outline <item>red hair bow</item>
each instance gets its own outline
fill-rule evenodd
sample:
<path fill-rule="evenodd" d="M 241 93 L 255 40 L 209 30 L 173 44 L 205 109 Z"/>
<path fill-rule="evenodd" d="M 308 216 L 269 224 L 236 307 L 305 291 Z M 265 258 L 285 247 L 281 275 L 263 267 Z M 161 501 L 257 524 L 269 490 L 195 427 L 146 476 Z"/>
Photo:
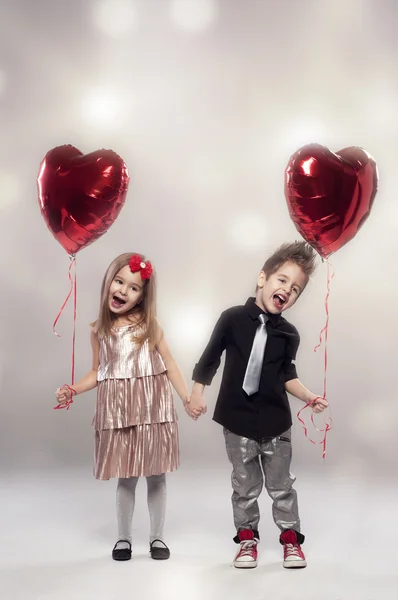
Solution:
<path fill-rule="evenodd" d="M 136 254 L 131 257 L 129 262 L 129 266 L 131 271 L 135 273 L 140 271 L 141 277 L 144 280 L 149 280 L 152 274 L 153 270 L 152 264 L 148 261 L 145 262 L 140 255 Z"/>

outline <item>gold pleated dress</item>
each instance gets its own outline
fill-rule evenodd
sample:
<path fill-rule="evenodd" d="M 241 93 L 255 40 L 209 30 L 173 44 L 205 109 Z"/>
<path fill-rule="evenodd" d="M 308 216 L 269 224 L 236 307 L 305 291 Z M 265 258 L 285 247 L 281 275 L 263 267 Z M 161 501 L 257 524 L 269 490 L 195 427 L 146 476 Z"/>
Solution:
<path fill-rule="evenodd" d="M 131 339 L 137 326 L 130 325 L 113 329 L 111 335 L 100 339 L 97 399 L 96 409 L 93 424 L 95 431 L 95 457 L 94 474 L 97 479 L 123 478 L 156 475 L 176 470 L 179 465 L 179 441 L 178 420 L 171 387 L 163 360 L 157 349 L 150 350 L 148 340 L 140 347 Z"/>

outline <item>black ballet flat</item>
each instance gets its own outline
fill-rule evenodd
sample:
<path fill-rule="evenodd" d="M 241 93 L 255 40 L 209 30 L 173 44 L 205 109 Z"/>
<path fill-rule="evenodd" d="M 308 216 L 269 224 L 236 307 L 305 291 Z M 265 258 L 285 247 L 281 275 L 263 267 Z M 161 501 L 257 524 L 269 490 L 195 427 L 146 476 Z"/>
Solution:
<path fill-rule="evenodd" d="M 118 540 L 118 541 L 115 545 L 112 551 L 112 558 L 117 561 L 126 561 L 131 559 L 132 553 L 131 544 L 129 540 Z M 118 549 L 116 548 L 119 542 L 124 542 L 128 544 L 130 548 L 124 548 Z"/>
<path fill-rule="evenodd" d="M 166 560 L 170 558 L 170 551 L 166 544 L 161 540 L 159 539 L 154 539 L 150 544 L 150 550 L 151 558 L 155 560 Z M 159 547 L 152 545 L 156 542 L 160 542 L 165 547 Z"/>

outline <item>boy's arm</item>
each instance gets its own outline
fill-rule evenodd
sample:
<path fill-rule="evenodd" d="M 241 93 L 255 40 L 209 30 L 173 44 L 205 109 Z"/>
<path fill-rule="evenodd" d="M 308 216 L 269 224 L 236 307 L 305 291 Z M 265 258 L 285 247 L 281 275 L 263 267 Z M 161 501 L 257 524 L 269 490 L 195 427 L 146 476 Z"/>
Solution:
<path fill-rule="evenodd" d="M 318 396 L 305 387 L 299 379 L 297 375 L 296 367 L 293 361 L 296 359 L 297 352 L 300 342 L 300 338 L 298 333 L 289 340 L 286 357 L 284 364 L 285 384 L 285 388 L 288 393 L 307 404 L 313 403 L 313 408 L 314 412 L 322 412 L 328 405 L 327 400 Z"/>
<path fill-rule="evenodd" d="M 298 379 L 297 370 L 294 362 L 296 359 L 297 353 L 300 343 L 300 337 L 298 332 L 295 328 L 291 334 L 290 332 L 287 342 L 286 353 L 283 365 L 283 370 L 285 378 L 285 388 L 287 383 L 293 380 Z"/>
<path fill-rule="evenodd" d="M 193 380 L 204 385 L 210 385 L 216 373 L 221 361 L 221 357 L 226 345 L 226 331 L 228 320 L 228 315 L 225 310 L 221 315 L 216 324 L 210 339 L 199 361 L 195 366 L 192 377 Z"/>
<path fill-rule="evenodd" d="M 285 384 L 285 388 L 288 393 L 307 404 L 313 402 L 317 397 L 316 395 L 306 388 L 298 378 L 289 380 Z"/>
<path fill-rule="evenodd" d="M 203 394 L 205 386 L 210 385 L 216 373 L 221 361 L 221 357 L 226 345 L 226 331 L 228 323 L 228 313 L 224 311 L 217 322 L 207 346 L 198 362 L 195 366 L 192 377 L 194 382 L 190 402 L 191 409 L 200 408 L 204 414 L 207 409 Z"/>
<path fill-rule="evenodd" d="M 316 395 L 305 387 L 298 378 L 287 381 L 285 384 L 286 391 L 300 400 L 307 404 L 313 404 L 313 411 L 317 413 L 321 412 L 328 407 L 328 402 L 326 399 Z"/>

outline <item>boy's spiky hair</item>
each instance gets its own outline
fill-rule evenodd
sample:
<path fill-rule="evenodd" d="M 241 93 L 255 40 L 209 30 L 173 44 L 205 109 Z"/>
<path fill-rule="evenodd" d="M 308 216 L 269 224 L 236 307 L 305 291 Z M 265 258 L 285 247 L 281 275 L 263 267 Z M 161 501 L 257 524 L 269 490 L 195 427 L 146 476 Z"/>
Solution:
<path fill-rule="evenodd" d="M 286 243 L 280 246 L 266 261 L 262 269 L 267 277 L 277 271 L 281 265 L 288 261 L 297 264 L 309 278 L 314 273 L 316 266 L 316 253 L 312 247 L 305 241 L 297 241 L 292 243 Z"/>

